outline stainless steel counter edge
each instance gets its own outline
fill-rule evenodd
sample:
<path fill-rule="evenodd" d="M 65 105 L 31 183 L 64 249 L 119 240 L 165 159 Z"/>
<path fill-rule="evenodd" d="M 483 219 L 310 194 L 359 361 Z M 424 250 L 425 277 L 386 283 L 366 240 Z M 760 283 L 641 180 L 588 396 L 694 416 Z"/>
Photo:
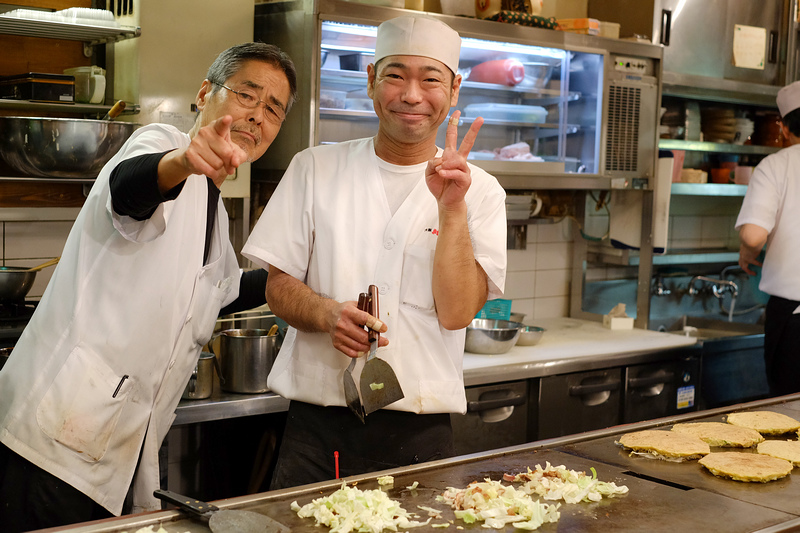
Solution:
<path fill-rule="evenodd" d="M 697 350 L 698 355 L 701 348 L 700 344 L 650 350 L 639 350 L 611 355 L 603 354 L 588 356 L 543 359 L 538 361 L 527 361 L 499 366 L 478 368 L 464 371 L 465 386 L 471 386 L 542 377 L 553 375 L 630 365 L 672 360 L 686 354 L 690 351 Z"/>
<path fill-rule="evenodd" d="M 172 426 L 255 415 L 282 412 L 288 410 L 289 400 L 271 392 L 256 394 L 242 394 L 222 392 L 217 388 L 209 399 L 195 400 L 181 400 L 176 409 L 176 417 Z"/>

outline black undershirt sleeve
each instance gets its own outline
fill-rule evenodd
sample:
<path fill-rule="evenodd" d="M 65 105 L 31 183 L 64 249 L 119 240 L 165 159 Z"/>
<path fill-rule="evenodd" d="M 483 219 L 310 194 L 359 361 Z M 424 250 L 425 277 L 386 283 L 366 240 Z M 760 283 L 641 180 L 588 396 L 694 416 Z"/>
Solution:
<path fill-rule="evenodd" d="M 168 151 L 160 153 L 146 154 L 127 159 L 119 163 L 112 171 L 109 182 L 113 208 L 117 214 L 130 217 L 136 220 L 147 220 L 161 203 L 177 198 L 182 189 L 185 182 L 181 183 L 163 195 L 159 192 L 158 183 L 158 165 L 161 159 Z"/>
<path fill-rule="evenodd" d="M 113 169 L 110 178 L 110 187 L 114 211 L 119 215 L 128 216 L 136 220 L 147 220 L 162 202 L 176 199 L 183 188 L 185 181 L 176 186 L 165 194 L 161 194 L 158 187 L 158 163 L 167 152 L 147 154 L 124 160 Z M 267 276 L 267 270 L 260 269 L 243 273 L 240 282 L 239 297 L 220 311 L 220 316 L 258 307 L 266 303 L 265 293 Z M 216 213 L 221 192 L 211 179 L 207 177 L 208 194 L 207 213 L 205 232 L 205 243 L 203 265 L 207 262 Z"/>
<path fill-rule="evenodd" d="M 246 271 L 241 275 L 239 294 L 238 298 L 232 303 L 220 310 L 220 316 L 247 310 L 266 304 L 266 297 L 265 292 L 268 273 L 265 269 L 257 269 L 259 270 Z"/>

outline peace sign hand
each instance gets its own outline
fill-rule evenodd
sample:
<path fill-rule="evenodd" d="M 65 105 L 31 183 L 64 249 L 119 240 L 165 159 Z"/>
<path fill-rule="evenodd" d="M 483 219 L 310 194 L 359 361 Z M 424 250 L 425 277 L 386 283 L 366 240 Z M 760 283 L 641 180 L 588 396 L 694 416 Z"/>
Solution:
<path fill-rule="evenodd" d="M 471 184 L 471 176 L 467 161 L 467 157 L 473 146 L 478 133 L 483 123 L 483 118 L 479 117 L 473 122 L 463 139 L 459 148 L 457 150 L 458 124 L 461 112 L 457 110 L 452 115 L 447 126 L 445 147 L 442 155 L 429 161 L 426 170 L 426 182 L 429 189 L 439 204 L 440 208 L 446 208 L 453 207 L 462 202 Z"/>

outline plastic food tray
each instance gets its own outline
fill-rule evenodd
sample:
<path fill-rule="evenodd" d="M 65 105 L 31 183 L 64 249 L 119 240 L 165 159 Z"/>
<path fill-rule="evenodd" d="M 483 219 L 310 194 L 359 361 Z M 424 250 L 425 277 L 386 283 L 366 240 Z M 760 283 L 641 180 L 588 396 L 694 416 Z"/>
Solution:
<path fill-rule="evenodd" d="M 509 121 L 510 122 L 545 123 L 547 115 L 547 110 L 540 106 L 492 103 L 486 103 L 484 104 L 473 104 L 467 105 L 464 109 L 464 117 L 474 118 L 479 116 L 485 119 Z"/>

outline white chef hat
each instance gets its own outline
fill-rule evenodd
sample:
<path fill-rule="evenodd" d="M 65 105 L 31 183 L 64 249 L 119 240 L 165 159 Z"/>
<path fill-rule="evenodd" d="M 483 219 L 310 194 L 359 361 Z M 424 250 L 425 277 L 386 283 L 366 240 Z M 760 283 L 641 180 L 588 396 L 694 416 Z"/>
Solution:
<path fill-rule="evenodd" d="M 384 22 L 378 27 L 375 55 L 375 63 L 385 57 L 393 55 L 407 55 L 428 57 L 439 61 L 446 65 L 453 73 L 457 73 L 460 51 L 461 39 L 458 33 L 446 24 L 436 19 L 430 17 L 417 15 L 400 16 Z"/>
<path fill-rule="evenodd" d="M 785 117 L 790 112 L 800 108 L 800 81 L 796 81 L 780 89 L 777 95 L 777 104 L 781 117 Z"/>

